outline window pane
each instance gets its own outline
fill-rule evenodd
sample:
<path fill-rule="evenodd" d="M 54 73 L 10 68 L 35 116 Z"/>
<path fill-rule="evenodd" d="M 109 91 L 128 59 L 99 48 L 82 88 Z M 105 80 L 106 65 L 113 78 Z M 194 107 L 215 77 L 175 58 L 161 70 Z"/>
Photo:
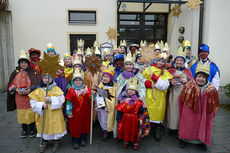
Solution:
<path fill-rule="evenodd" d="M 140 16 L 139 16 L 136 14 L 120 14 L 120 20 L 140 20 Z"/>
<path fill-rule="evenodd" d="M 120 28 L 120 37 L 122 38 L 126 38 L 124 39 L 139 37 L 140 35 L 140 33 L 139 28 Z"/>
<path fill-rule="evenodd" d="M 166 21 L 166 16 L 164 15 L 157 15 L 156 20 L 156 25 L 165 25 L 165 27 L 167 22 Z"/>
<path fill-rule="evenodd" d="M 76 11 L 72 12 L 74 11 L 69 11 L 69 22 L 72 23 L 88 23 L 95 24 L 96 22 L 96 12 L 82 12 Z"/>
<path fill-rule="evenodd" d="M 144 32 L 145 40 L 148 39 L 153 39 L 154 37 L 154 33 L 153 29 L 144 29 Z"/>
<path fill-rule="evenodd" d="M 154 20 L 155 19 L 155 15 L 145 15 L 145 20 Z"/>
<path fill-rule="evenodd" d="M 155 39 L 163 40 L 164 37 L 165 39 L 166 31 L 165 29 L 155 29 Z"/>
<path fill-rule="evenodd" d="M 120 25 L 139 25 L 141 23 L 138 21 L 120 21 Z"/>

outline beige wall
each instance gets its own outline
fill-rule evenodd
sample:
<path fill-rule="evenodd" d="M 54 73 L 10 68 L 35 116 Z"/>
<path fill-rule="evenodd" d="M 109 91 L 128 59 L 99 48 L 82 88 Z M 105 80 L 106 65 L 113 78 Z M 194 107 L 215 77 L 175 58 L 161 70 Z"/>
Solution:
<path fill-rule="evenodd" d="M 170 45 L 172 54 L 175 55 L 176 52 L 178 48 L 181 44 L 178 41 L 179 36 L 184 36 L 184 39 L 187 40 L 191 41 L 192 49 L 192 54 L 195 56 L 197 56 L 198 43 L 199 29 L 199 10 L 189 10 L 186 5 L 182 5 L 181 8 L 182 12 L 179 16 L 179 17 L 172 16 L 172 11 L 169 15 L 168 20 L 168 41 Z M 185 28 L 185 30 L 184 34 L 180 34 L 179 31 L 179 27 L 181 27 L 181 26 Z M 173 5 L 172 8 L 174 7 Z"/>
<path fill-rule="evenodd" d="M 230 11 L 229 7 L 230 5 L 230 1 L 228 0 L 206 0 L 204 13 L 204 24 L 205 22 L 203 29 L 203 42 L 210 46 L 210 57 L 218 66 L 220 70 L 221 76 L 221 85 L 223 86 L 230 82 L 230 67 L 229 69 L 230 62 L 229 57 L 230 59 L 230 51 L 229 46 L 230 38 L 229 40 L 230 33 L 230 29 L 229 27 L 230 23 L 229 14 L 230 16 Z"/>
<path fill-rule="evenodd" d="M 78 0 L 70 0 L 66 1 L 58 0 L 10 0 L 10 6 L 9 10 L 12 11 L 14 43 L 15 56 L 20 49 L 28 50 L 32 47 L 40 49 L 43 51 L 46 49 L 46 44 L 50 42 L 54 45 L 58 53 L 62 55 L 67 52 L 69 52 L 69 40 L 68 34 L 73 33 L 96 33 L 98 41 L 101 43 L 108 41 L 106 33 L 109 27 L 115 28 L 117 26 L 116 21 L 117 6 L 116 0 L 86 0 L 82 1 Z M 97 25 L 68 25 L 68 9 L 75 10 L 96 10 L 97 18 Z"/>

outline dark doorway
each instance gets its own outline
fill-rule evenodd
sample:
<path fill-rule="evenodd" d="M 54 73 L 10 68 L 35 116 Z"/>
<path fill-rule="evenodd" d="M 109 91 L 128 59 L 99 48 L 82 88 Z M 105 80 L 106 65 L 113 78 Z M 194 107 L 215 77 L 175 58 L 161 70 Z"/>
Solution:
<path fill-rule="evenodd" d="M 135 43 L 139 44 L 141 40 L 145 40 L 148 42 L 155 42 L 159 40 L 163 40 L 165 43 L 167 40 L 167 26 L 168 14 L 166 13 L 160 13 L 162 14 L 156 13 L 149 13 L 143 12 L 145 13 L 118 13 L 118 31 L 120 35 L 118 38 L 118 43 L 119 43 L 121 39 L 125 39 L 129 45 L 131 43 Z"/>
<path fill-rule="evenodd" d="M 92 47 L 94 43 L 94 42 L 96 39 L 96 34 L 70 34 L 70 51 L 72 55 L 73 53 L 74 52 L 72 51 L 77 50 L 77 40 L 79 39 L 83 39 L 84 41 L 84 49 L 85 51 L 88 47 Z"/>

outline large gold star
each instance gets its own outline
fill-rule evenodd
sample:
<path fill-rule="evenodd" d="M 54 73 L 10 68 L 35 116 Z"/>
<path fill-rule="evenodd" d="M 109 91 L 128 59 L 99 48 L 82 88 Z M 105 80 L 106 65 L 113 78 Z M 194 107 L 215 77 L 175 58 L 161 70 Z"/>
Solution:
<path fill-rule="evenodd" d="M 179 17 L 178 16 L 182 13 L 181 9 L 181 6 L 176 4 L 173 8 L 172 10 L 173 16 Z"/>
<path fill-rule="evenodd" d="M 98 72 L 101 72 L 101 64 L 102 62 L 100 58 L 99 60 L 99 58 L 94 55 L 96 54 L 93 54 L 93 56 L 88 57 L 86 61 L 86 69 L 90 71 L 92 74 L 93 75 Z"/>
<path fill-rule="evenodd" d="M 119 36 L 118 32 L 117 34 L 117 30 L 115 27 L 114 29 L 110 27 L 109 27 L 108 31 L 106 33 L 109 40 L 116 40 L 117 36 Z"/>
<path fill-rule="evenodd" d="M 199 5 L 203 3 L 204 2 L 202 2 L 199 0 L 188 0 L 186 4 L 187 5 L 189 9 L 198 9 Z"/>
<path fill-rule="evenodd" d="M 57 70 L 64 68 L 59 64 L 59 54 L 56 56 L 52 56 L 54 57 L 48 56 L 48 55 L 45 51 L 43 55 L 43 61 L 42 59 L 39 63 L 38 61 L 38 64 L 41 68 L 42 70 L 41 75 L 49 74 L 50 75 L 54 77 L 55 78 L 56 78 L 56 74 Z"/>
<path fill-rule="evenodd" d="M 141 53 L 142 58 L 145 62 L 146 64 L 150 64 L 155 57 L 155 55 L 154 48 L 152 47 L 147 47 L 143 48 L 143 51 Z"/>

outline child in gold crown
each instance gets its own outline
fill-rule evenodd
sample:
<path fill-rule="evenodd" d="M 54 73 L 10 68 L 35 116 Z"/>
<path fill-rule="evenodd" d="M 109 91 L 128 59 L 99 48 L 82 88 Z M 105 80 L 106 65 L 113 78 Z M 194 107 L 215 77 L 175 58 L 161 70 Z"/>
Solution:
<path fill-rule="evenodd" d="M 36 124 L 37 130 L 38 132 L 37 137 L 42 137 L 42 141 L 43 140 L 41 145 L 40 152 L 44 152 L 47 149 L 48 145 L 48 141 L 53 140 L 54 140 L 54 145 L 52 150 L 53 152 L 57 152 L 58 150 L 61 138 L 66 134 L 67 134 L 65 121 L 64 120 L 62 109 L 63 104 L 65 100 L 64 94 L 62 90 L 58 87 L 57 87 L 53 77 L 49 75 L 46 74 L 42 76 L 42 80 L 38 88 L 28 95 L 30 98 L 30 104 L 32 108 L 32 109 L 36 114 Z M 48 97 L 46 96 L 46 92 L 48 89 Z M 42 132 L 42 126 L 44 126 L 44 130 Z M 45 111 L 45 116 L 42 115 L 44 115 L 43 111 Z M 47 87 L 48 83 L 50 85 Z M 43 117 L 45 117 L 44 119 L 43 121 Z"/>
<path fill-rule="evenodd" d="M 96 104 L 95 108 L 97 112 L 99 122 L 103 131 L 103 139 L 101 140 L 105 141 L 108 137 L 108 132 L 112 132 L 114 128 L 115 115 L 115 111 L 117 92 L 117 86 L 115 82 L 113 82 L 114 70 L 113 72 L 114 68 L 111 66 L 103 71 L 102 78 L 102 80 L 99 85 L 99 88 L 108 89 L 110 94 L 115 97 L 110 99 L 106 98 L 106 99 L 101 96 L 101 95 L 98 94 L 96 95 L 95 106 Z"/>
<path fill-rule="evenodd" d="M 73 73 L 72 86 L 68 91 L 66 96 L 67 104 L 67 115 L 69 119 L 69 130 L 72 137 L 73 144 L 73 148 L 75 149 L 79 149 L 79 144 L 80 142 L 81 146 L 85 146 L 86 144 L 86 139 L 87 135 L 90 131 L 90 117 L 91 111 L 90 113 L 91 107 L 91 102 L 90 98 L 91 94 L 91 89 L 87 86 L 85 85 L 84 80 L 84 73 L 79 71 L 80 70 L 76 70 L 74 74 Z"/>
<path fill-rule="evenodd" d="M 219 106 L 219 101 L 218 92 L 215 87 L 215 86 L 210 83 L 208 79 L 210 74 L 210 66 L 208 62 L 204 63 L 204 65 L 202 61 L 198 62 L 195 74 L 195 80 L 191 80 L 186 83 L 183 88 L 179 97 L 179 127 L 178 132 L 180 141 L 179 148 L 185 148 L 187 143 L 191 143 L 199 145 L 200 148 L 206 152 L 207 148 L 211 143 L 212 124 L 216 113 L 216 110 Z"/>
<path fill-rule="evenodd" d="M 126 92 L 126 96 L 120 102 L 117 106 L 116 105 L 117 112 L 118 110 L 116 119 L 119 121 L 118 130 L 118 139 L 124 139 L 123 148 L 127 148 L 129 144 L 129 142 L 133 143 L 133 148 L 134 150 L 138 150 L 139 148 L 139 144 L 138 133 L 140 125 L 140 121 L 139 116 L 140 114 L 144 113 L 143 103 L 141 99 L 139 99 L 138 94 L 138 80 L 135 78 L 131 78 L 128 83 Z"/>

